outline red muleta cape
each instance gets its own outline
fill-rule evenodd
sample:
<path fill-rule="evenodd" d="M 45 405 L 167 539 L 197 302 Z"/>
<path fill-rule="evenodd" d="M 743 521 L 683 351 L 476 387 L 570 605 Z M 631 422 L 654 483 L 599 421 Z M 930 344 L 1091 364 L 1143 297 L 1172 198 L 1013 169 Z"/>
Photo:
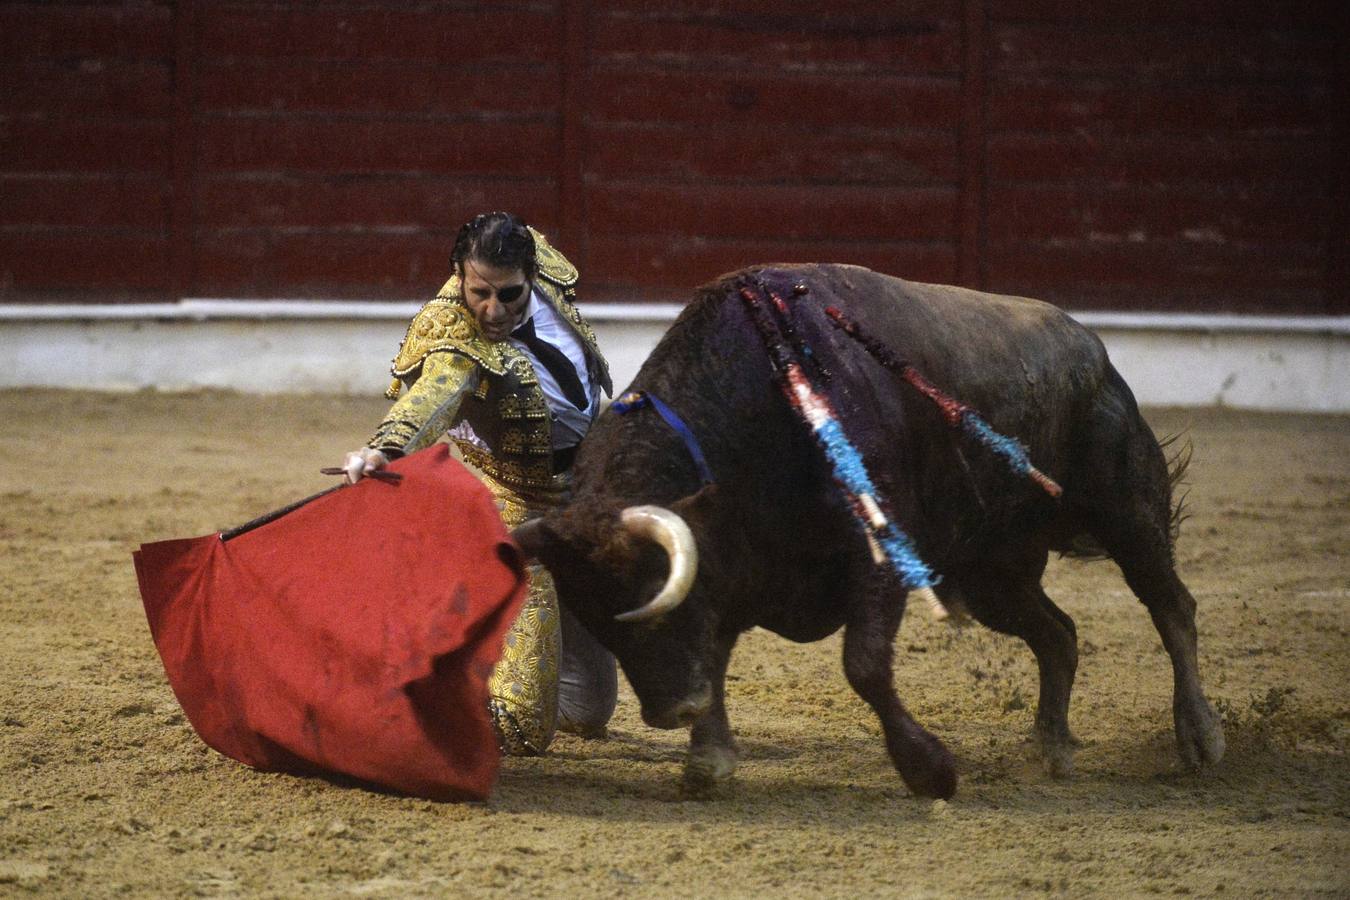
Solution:
<path fill-rule="evenodd" d="M 408 794 L 439 800 L 487 798 L 498 772 L 500 753 L 487 711 L 487 681 L 525 594 L 525 567 L 487 490 L 439 444 L 391 464 L 404 478 L 397 485 L 369 479 L 323 496 L 273 521 L 224 542 L 219 535 L 144 544 L 133 556 L 152 635 L 175 694 L 193 727 L 211 748 L 260 770 L 347 776 Z"/>

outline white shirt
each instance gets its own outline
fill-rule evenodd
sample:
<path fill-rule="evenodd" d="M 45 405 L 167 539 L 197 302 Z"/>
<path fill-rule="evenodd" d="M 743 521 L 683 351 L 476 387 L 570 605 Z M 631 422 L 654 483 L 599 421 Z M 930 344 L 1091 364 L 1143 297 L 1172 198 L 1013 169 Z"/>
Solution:
<path fill-rule="evenodd" d="M 579 409 L 568 400 L 552 374 L 523 342 L 513 337 L 506 339 L 517 349 L 529 357 L 550 409 L 552 445 L 556 449 L 570 447 L 578 443 L 588 430 L 598 412 L 599 394 L 590 377 L 584 346 L 574 331 L 540 295 L 537 288 L 532 290 L 530 302 L 520 324 L 533 317 L 536 336 L 545 342 L 558 348 L 568 359 L 576 370 L 587 399 L 587 409 Z"/>

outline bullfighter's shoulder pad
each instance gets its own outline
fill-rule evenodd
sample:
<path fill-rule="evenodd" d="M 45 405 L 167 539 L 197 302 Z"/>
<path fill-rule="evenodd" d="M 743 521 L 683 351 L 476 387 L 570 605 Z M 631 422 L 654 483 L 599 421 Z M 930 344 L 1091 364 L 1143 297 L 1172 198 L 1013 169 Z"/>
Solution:
<path fill-rule="evenodd" d="M 557 311 L 570 323 L 583 339 L 591 351 L 602 359 L 595 333 L 591 327 L 582 316 L 576 305 L 576 294 L 571 291 L 559 291 L 550 293 L 549 297 Z"/>
<path fill-rule="evenodd" d="M 563 254 L 551 246 L 543 234 L 531 227 L 529 229 L 535 241 L 536 259 L 539 275 L 561 288 L 570 288 L 576 285 L 579 279 L 579 271 Z"/>
<path fill-rule="evenodd" d="M 501 352 L 501 346 L 483 337 L 471 313 L 464 305 L 460 296 L 458 276 L 451 278 L 434 299 L 426 303 L 410 322 L 405 336 L 391 367 L 395 380 L 390 392 L 397 395 L 395 388 L 401 379 L 417 370 L 429 353 L 440 351 L 453 351 L 466 356 L 494 375 L 504 375 L 505 367 Z"/>

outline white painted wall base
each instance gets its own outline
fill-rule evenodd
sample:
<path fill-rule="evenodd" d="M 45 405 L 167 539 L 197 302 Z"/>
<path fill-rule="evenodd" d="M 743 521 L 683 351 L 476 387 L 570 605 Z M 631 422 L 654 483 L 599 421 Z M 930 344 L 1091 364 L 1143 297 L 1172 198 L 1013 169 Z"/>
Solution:
<path fill-rule="evenodd" d="M 107 390 L 227 388 L 247 392 L 378 394 L 388 384 L 388 366 L 417 303 L 187 300 L 180 303 L 119 306 L 0 306 L 0 387 L 36 386 Z M 1350 317 L 1299 318 L 1081 313 L 1074 316 L 1100 334 L 1115 364 L 1143 404 L 1350 413 Z M 626 386 L 681 307 L 674 305 L 582 305 L 611 363 L 616 389 Z"/>

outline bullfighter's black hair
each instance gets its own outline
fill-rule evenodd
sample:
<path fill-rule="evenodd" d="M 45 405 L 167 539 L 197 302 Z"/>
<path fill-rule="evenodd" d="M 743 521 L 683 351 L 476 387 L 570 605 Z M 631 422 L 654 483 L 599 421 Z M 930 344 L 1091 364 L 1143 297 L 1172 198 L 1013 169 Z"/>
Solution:
<path fill-rule="evenodd" d="M 535 241 L 523 219 L 511 213 L 497 211 L 479 214 L 464 224 L 458 232 L 451 254 L 451 264 L 454 271 L 462 277 L 464 262 L 470 258 L 494 267 L 506 269 L 521 269 L 528 279 L 534 279 L 537 270 Z"/>

